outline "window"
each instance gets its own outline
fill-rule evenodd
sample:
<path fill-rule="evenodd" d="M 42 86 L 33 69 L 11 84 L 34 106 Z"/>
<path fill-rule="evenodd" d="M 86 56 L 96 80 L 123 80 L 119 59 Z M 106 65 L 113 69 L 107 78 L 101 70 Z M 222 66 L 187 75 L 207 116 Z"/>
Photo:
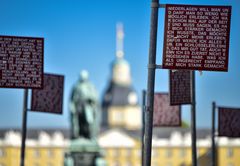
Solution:
<path fill-rule="evenodd" d="M 157 149 L 152 149 L 152 155 L 153 157 L 157 157 L 158 156 L 158 152 Z"/>
<path fill-rule="evenodd" d="M 115 161 L 114 163 L 113 161 L 113 166 L 120 166 L 119 162 Z"/>
<path fill-rule="evenodd" d="M 137 149 L 135 152 L 135 153 L 137 157 L 141 157 L 142 153 L 142 150 L 141 149 Z"/>
<path fill-rule="evenodd" d="M 159 166 L 159 164 L 155 161 L 153 162 L 152 162 L 151 166 Z"/>
<path fill-rule="evenodd" d="M 127 162 L 126 162 L 125 166 L 132 166 L 131 162 L 129 161 Z"/>
<path fill-rule="evenodd" d="M 131 155 L 131 149 L 126 149 L 125 152 L 125 156 L 130 157 Z"/>
<path fill-rule="evenodd" d="M 167 163 L 166 166 L 172 166 L 172 164 L 171 163 Z"/>
<path fill-rule="evenodd" d="M 49 157 L 53 157 L 54 156 L 54 152 L 52 150 L 48 150 L 47 153 L 48 158 Z"/>
<path fill-rule="evenodd" d="M 197 149 L 197 157 L 200 157 L 201 153 L 200 154 L 200 149 Z"/>
<path fill-rule="evenodd" d="M 119 157 L 120 154 L 118 150 L 112 150 L 112 156 L 115 157 Z"/>
<path fill-rule="evenodd" d="M 122 124 L 124 119 L 124 115 L 122 111 L 116 110 L 111 110 L 110 114 L 113 125 L 121 125 Z"/>
<path fill-rule="evenodd" d="M 179 156 L 181 157 L 185 157 L 186 155 L 186 150 L 184 149 L 180 149 Z"/>
<path fill-rule="evenodd" d="M 40 153 L 39 150 L 34 150 L 33 154 L 35 158 L 36 156 L 36 158 L 40 157 Z"/>
<path fill-rule="evenodd" d="M 140 163 L 136 163 L 136 166 L 141 166 L 141 164 Z"/>
<path fill-rule="evenodd" d="M 227 157 L 230 157 L 228 158 L 233 157 L 233 149 L 232 148 L 228 148 L 227 151 Z"/>
<path fill-rule="evenodd" d="M 172 151 L 169 149 L 167 149 L 166 152 L 166 157 L 169 158 L 172 156 Z"/>
<path fill-rule="evenodd" d="M 5 152 L 4 149 L 0 149 L 0 157 L 1 157 L 5 156 Z M 1 165 L 0 164 L 0 166 L 1 166 Z"/>

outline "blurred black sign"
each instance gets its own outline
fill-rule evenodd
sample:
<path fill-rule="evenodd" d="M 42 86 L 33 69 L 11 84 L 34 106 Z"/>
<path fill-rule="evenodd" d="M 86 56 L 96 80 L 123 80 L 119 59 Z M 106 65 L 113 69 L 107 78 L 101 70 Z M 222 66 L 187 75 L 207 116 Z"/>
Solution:
<path fill-rule="evenodd" d="M 44 74 L 44 85 L 43 89 L 33 89 L 32 92 L 31 107 L 31 111 L 42 112 L 46 112 L 53 113 L 62 114 L 63 96 L 64 80 L 64 76 L 60 75 L 46 74 Z"/>
<path fill-rule="evenodd" d="M 191 90 L 191 71 L 184 70 L 180 70 L 174 71 L 170 70 L 169 73 L 170 77 L 169 77 L 170 79 L 169 84 L 170 82 L 169 88 L 170 86 L 170 105 L 190 104 L 192 103 Z"/>
<path fill-rule="evenodd" d="M 219 107 L 218 110 L 219 110 L 218 115 L 219 113 L 218 124 L 218 130 L 219 136 L 236 137 L 240 137 L 240 108 L 235 108 Z"/>
<path fill-rule="evenodd" d="M 170 94 L 164 93 L 155 93 L 154 96 L 154 102 L 153 121 L 153 126 L 157 127 L 161 127 L 163 126 L 168 127 L 177 126 L 181 126 L 181 108 L 179 105 L 174 106 L 170 106 L 169 95 Z"/>

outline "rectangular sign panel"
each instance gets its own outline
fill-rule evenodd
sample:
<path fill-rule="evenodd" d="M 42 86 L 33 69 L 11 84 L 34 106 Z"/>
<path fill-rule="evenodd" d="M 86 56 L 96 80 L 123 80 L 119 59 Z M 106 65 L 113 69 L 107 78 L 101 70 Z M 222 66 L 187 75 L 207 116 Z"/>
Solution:
<path fill-rule="evenodd" d="M 44 43 L 44 39 L 42 38 L 23 37 L 7 36 L 0 36 L 0 87 L 13 88 L 42 88 L 43 80 L 43 65 Z"/>
<path fill-rule="evenodd" d="M 170 77 L 169 75 L 170 82 L 169 80 L 170 86 L 169 84 L 170 90 L 170 105 L 190 104 L 192 103 L 191 88 L 191 71 L 184 70 L 180 70 L 174 71 L 170 70 L 169 73 Z"/>
<path fill-rule="evenodd" d="M 219 113 L 218 125 L 218 130 L 219 136 L 236 137 L 240 137 L 240 108 L 233 108 L 219 107 L 218 110 L 219 110 L 218 115 Z"/>
<path fill-rule="evenodd" d="M 63 96 L 64 80 L 64 76 L 60 75 L 46 74 L 44 74 L 44 85 L 43 89 L 33 89 L 32 92 L 31 107 L 31 111 L 41 112 L 45 112 L 52 113 L 62 114 Z"/>
<path fill-rule="evenodd" d="M 170 106 L 169 97 L 170 96 L 166 93 L 155 93 L 154 96 L 154 103 L 153 122 L 153 126 L 157 127 L 166 126 L 181 126 L 181 113 L 180 106 Z"/>
<path fill-rule="evenodd" d="M 166 5 L 165 19 L 165 23 L 163 57 L 163 68 L 168 69 L 186 69 L 197 70 L 220 71 L 228 71 L 229 43 L 230 24 L 231 14 L 231 6 L 205 6 L 183 5 Z"/>

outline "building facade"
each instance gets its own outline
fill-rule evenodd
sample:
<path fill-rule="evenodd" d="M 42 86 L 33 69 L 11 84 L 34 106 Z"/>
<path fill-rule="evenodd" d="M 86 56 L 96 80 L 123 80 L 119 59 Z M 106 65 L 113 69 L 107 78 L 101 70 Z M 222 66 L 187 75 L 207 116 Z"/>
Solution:
<path fill-rule="evenodd" d="M 191 166 L 192 164 L 191 134 L 189 129 L 166 129 L 163 128 L 155 130 L 153 134 L 152 147 L 152 166 Z M 115 130 L 113 129 L 105 133 L 99 138 L 99 142 L 101 146 L 105 149 L 106 155 L 106 159 L 110 166 L 141 166 L 141 140 L 136 135 L 132 137 L 133 133 L 127 134 L 127 131 Z M 240 139 L 229 139 L 225 137 L 220 137 L 222 138 L 217 138 L 217 166 L 238 166 L 240 163 Z M 199 135 L 197 142 L 197 150 L 198 166 L 211 166 L 211 138 L 209 134 L 209 130 L 198 130 Z"/>
<path fill-rule="evenodd" d="M 185 129 L 159 129 L 154 132 L 152 144 L 152 166 L 191 166 L 191 139 L 190 132 Z M 64 153 L 68 146 L 69 142 L 68 136 L 61 130 L 46 131 L 42 130 L 36 130 L 33 132 L 38 133 L 33 137 L 29 137 L 26 142 L 26 151 L 25 166 L 63 166 L 64 158 Z M 109 166 L 141 166 L 141 146 L 140 133 L 134 132 L 130 132 L 120 129 L 110 129 L 100 134 L 98 141 L 100 145 L 104 150 L 106 160 Z M 0 166 L 16 166 L 20 164 L 20 154 L 21 138 L 20 131 L 1 131 L 0 146 Z M 217 138 L 217 166 L 239 166 L 240 162 L 240 139 L 229 139 L 225 137 Z M 197 130 L 202 135 L 198 138 L 197 145 L 198 166 L 211 166 L 211 139 L 209 134 L 209 130 Z M 33 131 L 29 131 L 30 135 Z M 159 133 L 159 130 L 163 131 Z"/>
<path fill-rule="evenodd" d="M 50 134 L 49 132 L 43 131 L 38 131 L 36 135 L 37 137 L 33 136 L 35 137 L 28 138 L 26 141 L 25 158 L 25 166 L 62 166 L 63 164 L 64 156 L 64 152 L 68 144 L 68 140 L 64 139 L 63 133 L 60 131 L 55 131 L 54 133 Z M 0 139 L 0 166 L 15 166 L 20 165 L 21 142 L 21 138 L 20 131 L 6 131 L 4 134 L 1 130 L 1 132 L 4 136 Z M 30 131 L 31 134 L 34 131 Z"/>

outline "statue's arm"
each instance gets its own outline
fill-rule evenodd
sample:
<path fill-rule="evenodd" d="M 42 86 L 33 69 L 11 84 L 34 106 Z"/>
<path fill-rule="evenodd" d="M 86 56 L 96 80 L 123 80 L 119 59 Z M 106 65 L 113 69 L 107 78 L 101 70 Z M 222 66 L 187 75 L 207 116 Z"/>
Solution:
<path fill-rule="evenodd" d="M 70 98 L 69 107 L 70 113 L 73 114 L 77 112 L 77 104 L 78 98 L 77 89 L 78 88 L 74 87 L 71 94 Z"/>
<path fill-rule="evenodd" d="M 78 132 L 79 130 L 78 125 L 78 121 L 76 113 L 77 113 L 76 100 L 76 89 L 74 88 L 70 97 L 70 101 L 68 107 L 69 107 L 70 117 L 71 129 L 72 127 L 71 133 L 71 137 L 74 138 L 78 137 Z"/>
<path fill-rule="evenodd" d="M 74 114 L 76 111 L 76 107 L 74 103 L 72 102 L 69 103 L 69 108 L 70 114 Z"/>

